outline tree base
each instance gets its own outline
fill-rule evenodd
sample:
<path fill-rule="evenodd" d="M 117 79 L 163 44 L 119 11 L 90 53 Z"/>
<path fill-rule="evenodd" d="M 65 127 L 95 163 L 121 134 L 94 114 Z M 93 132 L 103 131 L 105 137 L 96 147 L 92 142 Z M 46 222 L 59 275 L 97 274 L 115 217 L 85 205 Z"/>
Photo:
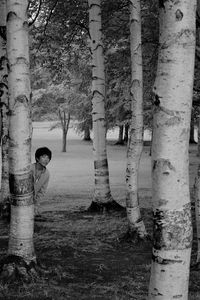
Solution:
<path fill-rule="evenodd" d="M 91 213 L 104 213 L 114 211 L 125 211 L 125 207 L 124 207 L 119 204 L 114 200 L 104 203 L 101 203 L 93 201 L 92 202 L 90 206 L 87 211 Z"/>
<path fill-rule="evenodd" d="M 122 147 L 125 143 L 123 139 L 122 141 L 118 141 L 114 144 L 117 145 L 122 145 Z"/>
<path fill-rule="evenodd" d="M 194 139 L 190 139 L 189 142 L 189 144 L 197 144 L 197 143 Z"/>
<path fill-rule="evenodd" d="M 119 238 L 119 240 L 122 244 L 124 242 L 131 243 L 136 245 L 140 244 L 147 243 L 151 244 L 152 243 L 152 239 L 151 239 L 150 235 L 147 234 L 142 236 L 139 234 L 137 230 L 131 230 L 129 229 L 124 235 Z"/>
<path fill-rule="evenodd" d="M 0 261 L 0 280 L 4 283 L 22 282 L 29 283 L 36 281 L 42 274 L 48 272 L 40 263 L 35 263 L 37 262 L 33 260 L 28 265 L 23 258 L 15 255 L 10 255 Z"/>

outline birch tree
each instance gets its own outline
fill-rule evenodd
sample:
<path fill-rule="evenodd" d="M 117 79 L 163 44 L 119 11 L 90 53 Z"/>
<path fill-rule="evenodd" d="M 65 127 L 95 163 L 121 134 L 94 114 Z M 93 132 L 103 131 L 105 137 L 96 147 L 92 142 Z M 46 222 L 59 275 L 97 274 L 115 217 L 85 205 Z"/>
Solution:
<path fill-rule="evenodd" d="M 94 135 L 93 140 L 94 171 L 94 194 L 92 203 L 89 210 L 101 210 L 120 207 L 113 199 L 111 193 L 109 181 L 109 172 L 107 156 L 106 141 L 105 105 L 105 71 L 103 49 L 102 37 L 101 18 L 101 0 L 88 0 L 89 8 L 89 20 L 90 42 L 90 47 L 92 55 L 92 103 L 93 107 L 92 110 L 93 132 Z"/>
<path fill-rule="evenodd" d="M 9 176 L 8 153 L 8 97 L 8 88 L 7 77 L 8 73 L 7 66 L 6 41 L 6 1 L 2 0 L 0 3 L 0 90 L 1 112 L 1 135 L 0 133 L 1 143 L 2 170 L 1 183 L 1 197 L 0 201 L 1 207 L 1 215 L 4 217 L 9 214 L 9 195 L 10 197 L 9 188 Z"/>
<path fill-rule="evenodd" d="M 189 184 L 189 159 L 188 155 L 193 88 L 193 83 L 195 48 L 195 24 L 196 0 L 185 0 L 183 1 L 160 1 L 159 18 L 160 20 L 159 53 L 156 80 L 153 88 L 154 96 L 153 135 L 152 158 L 152 177 L 153 183 L 152 189 L 154 220 L 154 230 L 153 251 L 148 299 L 166 300 L 175 299 L 188 299 L 188 286 L 192 236 L 191 211 Z"/>
<path fill-rule="evenodd" d="M 127 154 L 126 183 L 127 189 L 126 202 L 126 206 L 128 222 L 128 234 L 135 239 L 143 239 L 147 237 L 147 234 L 144 223 L 141 217 L 139 205 L 138 192 L 138 177 L 139 165 L 143 147 L 143 87 L 142 64 L 141 35 L 141 15 L 140 0 L 132 0 L 130 3 L 130 35 L 131 57 L 132 80 L 131 83 L 131 112 L 132 114 L 131 119 L 130 130 Z"/>
<path fill-rule="evenodd" d="M 29 273 L 34 271 L 33 267 L 36 263 L 36 259 L 33 242 L 34 215 L 33 192 L 33 176 L 31 170 L 31 136 L 32 132 L 30 102 L 31 89 L 30 88 L 29 63 L 28 25 L 27 14 L 28 1 L 22 0 L 7 0 L 7 51 L 9 67 L 8 81 L 9 93 L 9 113 L 10 117 L 9 124 L 9 175 L 11 199 L 11 214 L 10 229 L 8 251 L 8 256 L 5 262 L 2 277 L 9 277 L 13 278 L 17 273 L 25 280 L 29 277 Z"/>
<path fill-rule="evenodd" d="M 193 266 L 192 267 L 196 269 L 198 269 L 200 265 L 200 165 L 199 163 L 197 170 L 197 174 L 195 179 L 194 188 L 195 209 L 195 211 L 196 229 L 197 235 L 197 251 L 196 264 Z M 197 46 L 196 44 L 197 51 L 199 51 L 200 41 L 200 22 L 199 24 L 200 18 L 200 1 L 197 1 L 197 23 L 196 21 L 197 27 L 197 31 L 196 38 Z M 200 115 L 198 118 L 198 139 L 197 156 L 200 156 Z M 199 112 L 199 108 L 198 106 L 198 110 Z M 197 101 L 198 103 L 198 98 Z"/>

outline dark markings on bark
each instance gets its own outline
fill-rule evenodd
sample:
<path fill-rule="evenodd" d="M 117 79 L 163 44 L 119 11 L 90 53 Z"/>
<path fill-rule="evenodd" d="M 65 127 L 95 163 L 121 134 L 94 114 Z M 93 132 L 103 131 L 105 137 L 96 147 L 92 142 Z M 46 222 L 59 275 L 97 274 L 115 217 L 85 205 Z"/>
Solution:
<path fill-rule="evenodd" d="M 95 3 L 92 3 L 89 7 L 90 10 L 93 6 L 95 7 L 98 6 L 96 7 L 100 7 L 102 6 Z"/>
<path fill-rule="evenodd" d="M 24 57 L 17 57 L 16 62 L 18 64 L 24 64 L 28 65 L 29 64 L 26 58 Z"/>
<path fill-rule="evenodd" d="M 183 17 L 183 14 L 181 10 L 179 9 L 178 9 L 175 14 L 176 15 L 176 19 L 177 21 L 181 21 Z"/>
<path fill-rule="evenodd" d="M 1 56 L 0 59 L 0 70 L 3 70 L 4 68 L 4 66 L 3 66 L 6 61 L 7 64 L 7 60 L 8 61 L 6 56 Z"/>
<path fill-rule="evenodd" d="M 24 21 L 23 23 L 23 27 L 28 30 L 29 25 L 28 22 L 28 21 Z"/>
<path fill-rule="evenodd" d="M 192 232 L 191 211 L 191 207 L 190 202 L 184 206 L 182 210 L 174 210 L 166 211 L 158 209 L 154 211 L 154 248 L 158 250 L 162 249 L 171 250 L 177 250 L 189 248 L 191 247 L 192 239 Z"/>
<path fill-rule="evenodd" d="M 106 119 L 102 118 L 97 118 L 99 119 L 94 120 L 94 123 L 100 121 L 104 121 Z"/>
<path fill-rule="evenodd" d="M 161 265 L 165 265 L 177 263 L 182 263 L 182 260 L 178 260 L 166 259 L 161 258 L 163 257 L 152 255 L 152 259 L 155 263 L 156 262 Z"/>
<path fill-rule="evenodd" d="M 20 196 L 12 195 L 10 197 L 10 201 L 11 205 L 16 206 L 29 206 L 33 204 L 34 202 L 34 197 L 33 192 L 32 194 L 28 194 L 24 196 Z"/>
<path fill-rule="evenodd" d="M 108 163 L 107 159 L 105 159 L 100 161 L 98 160 L 99 161 L 94 161 L 94 168 L 96 169 L 103 168 L 107 167 L 106 168 L 108 167 Z"/>
<path fill-rule="evenodd" d="M 6 84 L 2 82 L 0 82 L 0 99 L 4 94 L 4 93 L 8 91 L 8 87 L 7 84 Z M 1 107 L 6 104 L 1 102 L 0 103 L 0 107 Z"/>
<path fill-rule="evenodd" d="M 160 98 L 162 97 L 159 97 L 156 93 L 154 96 L 155 98 L 154 105 L 158 107 L 159 107 L 160 103 Z"/>
<path fill-rule="evenodd" d="M 166 172 L 169 173 L 169 170 L 174 171 L 175 171 L 175 168 L 168 159 L 157 159 L 159 160 L 154 160 L 153 163 L 153 171 L 157 170 L 156 169 L 156 168 L 160 168 L 162 173 L 165 174 Z"/>
<path fill-rule="evenodd" d="M 10 192 L 10 193 L 15 196 L 23 196 L 27 194 L 29 194 L 33 192 L 33 185 L 34 179 L 33 181 L 33 176 L 32 172 L 30 172 L 22 175 L 11 174 L 10 172 L 9 176 Z"/>
<path fill-rule="evenodd" d="M 7 22 L 13 19 L 13 18 L 17 18 L 17 14 L 16 13 L 11 11 L 11 13 L 10 11 L 7 15 Z"/>
<path fill-rule="evenodd" d="M 107 178 L 102 181 L 102 179 L 96 179 L 95 177 L 95 185 L 101 184 L 105 184 L 108 185 L 109 183 L 109 178 Z M 101 175 L 102 177 L 105 175 Z"/>
<path fill-rule="evenodd" d="M 26 105 L 27 105 L 27 104 L 29 101 L 27 97 L 25 96 L 27 95 L 20 95 L 15 98 L 15 103 L 22 103 Z"/>
<path fill-rule="evenodd" d="M 95 172 L 95 176 L 100 176 L 101 177 L 105 176 L 109 176 L 108 168 L 102 170 L 102 168 L 100 169 L 96 169 Z"/>
<path fill-rule="evenodd" d="M 4 39 L 2 40 L 6 41 L 6 26 L 0 26 L 0 36 Z"/>

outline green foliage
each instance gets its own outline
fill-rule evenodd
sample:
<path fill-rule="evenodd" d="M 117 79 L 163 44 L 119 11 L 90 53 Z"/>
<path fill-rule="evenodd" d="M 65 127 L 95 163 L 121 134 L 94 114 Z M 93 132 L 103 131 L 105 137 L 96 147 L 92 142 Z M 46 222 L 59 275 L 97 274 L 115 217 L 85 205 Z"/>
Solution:
<path fill-rule="evenodd" d="M 60 97 L 60 91 L 57 96 L 49 94 L 49 89 L 50 85 L 57 86 L 76 79 L 81 81 L 79 88 L 76 91 L 77 95 L 72 97 L 74 102 L 73 106 L 78 105 L 75 114 L 79 123 L 78 128 L 81 132 L 87 124 L 91 129 L 91 99 L 90 95 L 91 83 L 91 58 L 88 45 L 89 40 L 88 17 L 88 4 L 86 0 L 82 1 L 76 1 L 68 0 L 64 1 L 44 0 L 37 20 L 31 28 L 31 58 L 32 82 L 33 90 L 46 89 L 46 95 L 48 92 L 48 98 L 52 102 L 49 106 L 50 112 L 46 111 L 46 101 L 45 96 L 36 104 L 39 105 L 38 112 L 33 113 L 34 117 L 44 118 L 45 110 L 49 118 L 52 114 L 51 109 L 55 112 L 54 99 Z M 129 25 L 129 0 L 111 0 L 109 1 L 102 1 L 102 22 L 103 36 L 106 70 L 106 87 L 107 91 L 106 108 L 107 128 L 111 128 L 116 125 L 128 123 L 130 119 L 130 97 L 129 93 L 131 77 L 130 60 Z M 142 42 L 144 69 L 144 109 L 151 104 L 151 91 L 155 75 L 157 55 L 157 38 L 158 34 L 157 5 L 155 0 L 150 1 L 142 1 L 143 38 Z M 151 124 L 151 114 L 149 110 L 145 112 L 145 121 L 146 125 Z M 37 9 L 36 2 L 32 10 Z M 40 109 L 44 102 L 45 108 Z M 80 94 L 84 98 L 80 101 Z"/>

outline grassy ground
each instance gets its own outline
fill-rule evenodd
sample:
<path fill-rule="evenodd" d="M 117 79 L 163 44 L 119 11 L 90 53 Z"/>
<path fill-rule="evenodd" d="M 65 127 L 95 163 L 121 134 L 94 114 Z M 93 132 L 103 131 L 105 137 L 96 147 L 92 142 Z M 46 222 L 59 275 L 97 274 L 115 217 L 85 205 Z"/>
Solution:
<path fill-rule="evenodd" d="M 42 219 L 35 223 L 35 247 L 37 256 L 41 262 L 48 270 L 41 278 L 30 284 L 21 283 L 9 285 L 0 285 L 0 300 L 32 299 L 73 300 L 110 300 L 146 300 L 150 273 L 151 253 L 151 245 L 147 243 L 136 245 L 126 242 L 120 242 L 120 238 L 126 233 L 127 225 L 125 211 L 112 214 L 94 215 L 86 213 L 85 209 L 90 205 L 92 199 L 93 177 L 91 145 L 74 138 L 69 139 L 67 154 L 60 153 L 60 143 L 56 135 L 48 139 L 44 132 L 35 132 L 33 149 L 45 144 L 53 150 L 53 159 L 49 166 L 51 174 L 51 180 L 46 199 L 41 203 Z M 112 193 L 119 204 L 125 205 L 125 185 L 124 176 L 126 151 L 125 147 L 116 146 L 110 140 L 108 150 Z M 152 225 L 150 175 L 150 165 L 149 148 L 145 147 L 142 158 L 140 173 L 140 200 L 142 208 L 142 213 L 148 232 L 152 235 Z M 190 293 L 189 300 L 200 300 L 200 280 L 199 271 L 190 271 Z M 8 247 L 8 224 L 1 222 L 0 227 L 0 256 L 5 255 Z M 196 170 L 197 160 L 194 146 L 190 152 L 190 167 L 191 187 Z M 195 260 L 196 240 L 196 234 L 194 229 L 194 238 L 192 258 L 192 264 Z"/>

